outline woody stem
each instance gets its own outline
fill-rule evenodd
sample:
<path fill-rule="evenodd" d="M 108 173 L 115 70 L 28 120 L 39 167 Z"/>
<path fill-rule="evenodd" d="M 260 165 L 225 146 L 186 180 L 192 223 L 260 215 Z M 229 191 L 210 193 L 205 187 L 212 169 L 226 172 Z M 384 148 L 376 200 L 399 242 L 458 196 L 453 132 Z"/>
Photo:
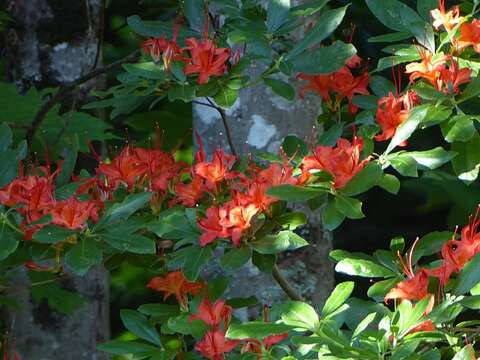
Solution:
<path fill-rule="evenodd" d="M 298 301 L 304 301 L 304 300 L 301 296 L 296 293 L 296 291 L 291 285 L 286 278 L 282 275 L 277 266 L 276 264 L 273 268 L 272 273 L 273 278 L 275 279 L 278 284 L 282 289 L 290 298 L 290 299 Z"/>
<path fill-rule="evenodd" d="M 223 123 L 225 130 L 227 139 L 232 155 L 237 156 L 237 154 L 233 141 L 230 129 L 228 125 L 228 120 L 225 111 L 220 107 L 215 104 L 212 100 L 207 97 L 206 99 L 211 107 L 217 110 L 218 114 L 219 113 Z M 208 104 L 204 104 L 202 105 L 206 105 Z"/>

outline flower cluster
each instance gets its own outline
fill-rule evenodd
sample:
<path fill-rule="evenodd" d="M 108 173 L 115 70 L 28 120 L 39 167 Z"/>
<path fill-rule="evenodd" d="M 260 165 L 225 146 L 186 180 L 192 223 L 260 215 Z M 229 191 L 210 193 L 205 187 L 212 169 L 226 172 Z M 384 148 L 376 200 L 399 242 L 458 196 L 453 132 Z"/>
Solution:
<path fill-rule="evenodd" d="M 228 48 L 217 47 L 212 39 L 208 38 L 207 32 L 202 39 L 192 38 L 187 38 L 185 41 L 186 47 L 182 48 L 177 42 L 178 30 L 178 23 L 173 32 L 172 40 L 168 40 L 165 35 L 159 38 L 150 38 L 143 42 L 142 46 L 145 53 L 150 55 L 154 61 L 158 62 L 162 59 L 166 70 L 170 70 L 172 61 L 183 63 L 184 67 L 183 70 L 185 75 L 189 75 L 198 74 L 197 84 L 202 84 L 207 83 L 212 76 L 221 76 L 228 70 L 227 63 L 231 56 L 231 50 Z M 238 54 L 235 54 L 232 63 L 238 62 Z"/>
<path fill-rule="evenodd" d="M 20 228 L 25 232 L 25 239 L 30 240 L 35 232 L 48 224 L 52 224 L 64 227 L 73 230 L 83 229 L 89 219 L 95 222 L 98 221 L 98 213 L 104 204 L 94 200 L 80 200 L 78 196 L 74 195 L 65 200 L 58 200 L 55 196 L 55 180 L 57 176 L 61 171 L 60 164 L 52 174 L 49 166 L 32 169 L 33 175 L 25 175 L 21 174 L 10 183 L 4 186 L 0 191 L 0 204 L 10 207 L 15 207 L 18 212 L 23 215 L 24 221 L 20 224 Z"/>
<path fill-rule="evenodd" d="M 212 303 L 206 295 L 200 303 L 196 311 L 189 316 L 189 322 L 196 320 L 202 321 L 206 325 L 207 329 L 201 340 L 196 343 L 195 349 L 205 357 L 212 360 L 224 360 L 224 354 L 231 352 L 238 346 L 242 344 L 241 353 L 252 353 L 257 355 L 258 359 L 262 358 L 263 349 L 268 350 L 274 345 L 289 337 L 287 333 L 267 336 L 260 341 L 256 339 L 230 340 L 225 337 L 232 317 L 232 307 L 226 304 L 223 300 L 219 299 Z M 165 277 L 156 277 L 152 278 L 147 287 L 160 292 L 164 292 L 164 302 L 170 295 L 174 295 L 184 311 L 188 311 L 188 295 L 194 296 L 199 294 L 202 289 L 206 289 L 205 284 L 198 282 L 189 282 L 180 270 L 168 273 Z M 268 314 L 268 308 L 266 305 L 263 313 Z M 264 315 L 264 321 L 268 322 L 268 315 Z"/>
<path fill-rule="evenodd" d="M 358 109 L 352 102 L 353 96 L 358 94 L 365 95 L 369 94 L 368 88 L 369 79 L 369 75 L 367 71 L 363 71 L 356 77 L 351 71 L 361 66 L 361 58 L 355 55 L 339 70 L 335 72 L 327 74 L 312 75 L 301 73 L 297 76 L 301 79 L 309 82 L 300 89 L 300 97 L 303 97 L 306 92 L 316 92 L 321 96 L 327 107 L 330 111 L 335 112 L 339 110 L 343 99 L 348 99 L 350 113 L 355 114 Z M 335 94 L 333 98 L 331 94 Z"/>
<path fill-rule="evenodd" d="M 432 268 L 419 267 L 415 272 L 412 265 L 413 252 L 418 239 L 415 242 L 408 253 L 406 262 L 399 256 L 402 267 L 407 279 L 400 282 L 386 294 L 385 301 L 396 299 L 401 300 L 419 301 L 427 297 L 431 297 L 429 305 L 426 311 L 426 315 L 433 309 L 434 301 L 434 294 L 429 292 L 429 277 L 433 277 L 437 279 L 439 284 L 439 290 L 437 296 L 441 296 L 446 285 L 452 274 L 460 272 L 468 261 L 480 252 L 480 234 L 478 230 L 480 223 L 477 210 L 475 217 L 470 217 L 470 223 L 462 228 L 460 239 L 456 239 L 456 232 L 453 236 L 451 240 L 444 244 L 441 250 L 441 256 L 442 260 L 439 266 Z M 429 322 L 422 330 L 435 330 L 433 323 Z"/>

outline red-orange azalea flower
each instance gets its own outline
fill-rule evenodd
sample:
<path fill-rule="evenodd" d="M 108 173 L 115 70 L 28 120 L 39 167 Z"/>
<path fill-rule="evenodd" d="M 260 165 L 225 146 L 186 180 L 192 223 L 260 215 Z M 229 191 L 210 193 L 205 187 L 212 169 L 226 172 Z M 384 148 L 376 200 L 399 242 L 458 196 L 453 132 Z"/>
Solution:
<path fill-rule="evenodd" d="M 98 219 L 98 204 L 92 201 L 80 201 L 75 197 L 71 197 L 66 200 L 58 202 L 54 205 L 50 212 L 52 216 L 52 223 L 61 226 L 74 230 L 77 229 L 82 229 L 89 218 L 96 222 Z"/>
<path fill-rule="evenodd" d="M 230 49 L 226 48 L 217 48 L 212 40 L 206 38 L 199 41 L 195 38 L 189 38 L 185 40 L 187 47 L 191 55 L 191 59 L 189 59 L 184 69 L 184 73 L 187 75 L 194 74 L 199 74 L 198 83 L 201 84 L 208 82 L 211 76 L 222 76 L 227 69 L 226 63 L 230 56 Z"/>
<path fill-rule="evenodd" d="M 341 138 L 337 140 L 336 147 L 328 146 L 318 146 L 312 155 L 304 158 L 301 165 L 302 175 L 302 182 L 310 177 L 313 170 L 323 170 L 330 174 L 333 178 L 333 186 L 337 189 L 343 188 L 358 172 L 362 170 L 369 160 L 369 158 L 360 161 L 360 156 L 363 146 L 363 139 L 356 136 L 354 136 L 352 143 L 345 139 Z"/>
<path fill-rule="evenodd" d="M 196 319 L 203 321 L 207 325 L 215 329 L 221 324 L 223 324 L 225 330 L 227 328 L 230 321 L 232 311 L 232 307 L 226 305 L 224 301 L 218 300 L 213 304 L 207 299 L 203 299 L 198 308 L 198 312 L 196 314 L 192 314 L 189 319 L 191 321 Z"/>
<path fill-rule="evenodd" d="M 376 119 L 382 130 L 381 134 L 375 136 L 375 140 L 380 141 L 384 141 L 393 137 L 399 125 L 407 119 L 413 106 L 419 103 L 419 99 L 415 91 L 411 90 L 401 96 L 396 98 L 390 91 L 389 95 L 378 100 L 378 107 L 376 115 Z M 406 141 L 399 145 L 402 146 L 406 145 Z"/>
<path fill-rule="evenodd" d="M 232 351 L 240 342 L 236 340 L 226 340 L 225 336 L 225 332 L 218 330 L 208 331 L 202 340 L 196 344 L 195 349 L 208 359 L 213 360 L 224 360 L 224 354 Z"/>
<path fill-rule="evenodd" d="M 473 19 L 471 23 L 465 23 L 461 25 L 460 30 L 460 37 L 458 38 L 457 45 L 459 49 L 462 49 L 469 46 L 473 46 L 474 50 L 480 53 L 480 19 Z"/>
<path fill-rule="evenodd" d="M 204 284 L 199 282 L 191 282 L 186 279 L 184 275 L 181 271 L 175 271 L 169 273 L 164 277 L 155 277 L 151 279 L 147 286 L 149 288 L 156 291 L 163 292 L 164 294 L 164 302 L 169 296 L 174 295 L 179 303 L 183 305 L 187 305 L 187 295 L 189 294 L 194 295 L 198 294 L 200 290 L 204 287 Z"/>
<path fill-rule="evenodd" d="M 431 10 L 430 13 L 433 19 L 433 27 L 438 30 L 442 25 L 447 31 L 451 31 L 457 24 L 461 23 L 464 19 L 460 14 L 460 9 L 458 5 L 453 6 L 450 10 L 446 11 L 445 4 L 445 0 L 439 0 L 438 8 Z"/>

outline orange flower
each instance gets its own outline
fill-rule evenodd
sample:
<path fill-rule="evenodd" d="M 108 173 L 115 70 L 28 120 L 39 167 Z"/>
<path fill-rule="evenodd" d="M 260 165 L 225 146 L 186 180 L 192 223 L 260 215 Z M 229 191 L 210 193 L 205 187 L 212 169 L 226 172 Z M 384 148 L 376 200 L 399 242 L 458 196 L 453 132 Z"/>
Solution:
<path fill-rule="evenodd" d="M 352 99 L 354 95 L 358 94 L 367 95 L 369 94 L 367 87 L 369 83 L 369 76 L 368 72 L 364 72 L 360 75 L 355 78 L 349 68 L 345 66 L 338 71 L 333 74 L 332 89 L 333 91 L 338 93 L 340 98 L 347 98 L 349 102 L 349 113 L 355 114 L 358 108 L 352 103 Z"/>
<path fill-rule="evenodd" d="M 422 78 L 426 80 L 431 84 L 438 90 L 440 90 L 441 86 L 438 81 L 438 79 L 440 72 L 444 65 L 446 60 L 446 56 L 442 56 L 437 58 L 438 59 L 433 60 L 433 54 L 427 50 L 419 48 L 419 52 L 422 61 L 420 62 L 411 63 L 406 65 L 406 73 L 411 75 L 409 78 L 411 83 L 418 78 Z"/>
<path fill-rule="evenodd" d="M 185 67 L 184 72 L 186 75 L 199 73 L 198 84 L 202 84 L 208 82 L 211 76 L 222 76 L 227 69 L 226 63 L 230 56 L 230 49 L 226 48 L 217 48 L 214 44 L 212 40 L 206 38 L 200 41 L 194 38 L 189 38 L 185 40 L 188 50 L 190 51 L 191 57 Z"/>
<path fill-rule="evenodd" d="M 215 329 L 216 329 L 222 322 L 225 330 L 227 328 L 230 321 L 232 311 L 232 307 L 226 305 L 224 301 L 218 299 L 213 305 L 208 299 L 204 299 L 200 304 L 198 309 L 198 313 L 191 315 L 189 319 L 191 321 L 195 320 L 195 319 L 203 321 L 205 324 Z"/>
<path fill-rule="evenodd" d="M 332 83 L 332 78 L 330 74 L 326 75 L 318 74 L 320 75 L 311 75 L 300 73 L 297 77 L 308 82 L 307 84 L 300 88 L 299 95 L 303 99 L 306 92 L 316 92 L 321 96 L 322 100 L 326 102 L 331 101 L 330 96 L 331 85 Z"/>
<path fill-rule="evenodd" d="M 237 203 L 239 202 L 235 199 L 220 207 L 219 214 L 220 218 L 219 223 L 223 227 L 228 229 L 233 245 L 237 247 L 241 245 L 241 238 L 243 234 L 251 225 L 251 221 L 255 215 L 259 212 L 259 208 L 254 204 L 250 203 L 246 204 Z"/>
<path fill-rule="evenodd" d="M 393 288 L 388 292 L 384 299 L 386 303 L 390 299 L 407 300 L 412 300 L 417 301 L 421 300 L 428 295 L 428 274 L 425 269 L 421 269 L 415 274 L 409 274 L 408 279 L 400 282 Z"/>
<path fill-rule="evenodd" d="M 194 295 L 198 294 L 200 290 L 204 287 L 204 284 L 199 282 L 191 282 L 187 280 L 181 271 L 176 271 L 168 273 L 165 277 L 155 277 L 151 279 L 147 286 L 149 288 L 156 291 L 164 292 L 164 301 L 172 295 L 175 295 L 176 299 L 182 306 L 186 306 L 188 300 L 187 297 L 188 294 Z"/>
<path fill-rule="evenodd" d="M 206 217 L 197 219 L 198 226 L 203 232 L 199 239 L 200 246 L 205 246 L 213 241 L 218 238 L 229 238 L 230 234 L 227 228 L 223 227 L 220 223 L 220 208 L 215 206 L 210 206 L 206 211 Z"/>
<path fill-rule="evenodd" d="M 471 23 L 466 23 L 461 25 L 460 30 L 460 37 L 458 38 L 457 45 L 460 50 L 469 46 L 473 46 L 474 50 L 480 53 L 480 19 L 473 19 Z"/>
<path fill-rule="evenodd" d="M 242 354 L 247 353 L 253 353 L 257 354 L 258 359 L 261 359 L 262 351 L 262 345 L 267 351 L 274 345 L 288 338 L 288 333 L 283 333 L 281 334 L 271 335 L 264 338 L 261 342 L 257 339 L 247 339 L 245 344 L 242 347 L 241 352 Z"/>
<path fill-rule="evenodd" d="M 433 26 L 437 31 L 442 25 L 448 32 L 452 30 L 454 26 L 462 22 L 464 18 L 460 16 L 460 9 L 458 5 L 454 6 L 448 11 L 446 11 L 445 4 L 445 0 L 439 0 L 439 4 L 437 9 L 430 10 L 431 15 L 434 20 Z"/>
<path fill-rule="evenodd" d="M 127 146 L 118 156 L 114 158 L 110 164 L 102 163 L 97 167 L 96 171 L 98 175 L 104 175 L 108 188 L 115 189 L 122 183 L 126 184 L 128 189 L 130 190 L 134 187 L 135 183 L 141 176 L 145 174 L 146 170 L 145 164 L 140 163 L 134 153 L 133 148 Z"/>
<path fill-rule="evenodd" d="M 195 165 L 194 172 L 201 177 L 205 179 L 215 188 L 218 183 L 223 181 L 223 180 L 231 178 L 231 174 L 229 174 L 230 168 L 236 160 L 235 156 L 227 155 L 222 149 L 218 149 L 214 152 L 213 157 L 211 162 L 203 161 Z"/>
<path fill-rule="evenodd" d="M 329 173 L 333 178 L 333 188 L 338 189 L 342 188 L 360 171 L 361 171 L 369 160 L 369 158 L 360 161 L 360 156 L 363 146 L 363 139 L 355 136 L 351 144 L 348 140 L 342 138 L 338 139 L 336 147 L 326 146 L 318 146 L 315 150 L 313 156 L 306 156 L 303 160 L 301 166 L 302 173 L 301 182 L 303 182 L 311 176 L 311 170 L 323 170 Z"/>
<path fill-rule="evenodd" d="M 80 201 L 75 197 L 71 197 L 66 200 L 57 202 L 50 211 L 52 218 L 52 223 L 61 226 L 74 230 L 83 228 L 87 220 L 90 218 L 94 221 L 98 221 L 98 204 L 92 201 Z"/>
<path fill-rule="evenodd" d="M 402 96 L 396 97 L 390 92 L 388 96 L 379 99 L 378 103 L 378 107 L 376 115 L 376 119 L 382 130 L 382 134 L 374 136 L 376 141 L 384 141 L 393 137 L 399 125 L 407 119 L 413 106 L 419 103 L 419 99 L 415 91 L 411 90 Z M 403 142 L 400 146 L 405 146 L 407 142 Z"/>
<path fill-rule="evenodd" d="M 193 175 L 191 182 L 186 184 L 182 183 L 175 184 L 175 202 L 181 204 L 186 207 L 194 207 L 202 197 L 206 190 L 206 187 L 204 183 L 204 180 L 201 176 Z"/>
<path fill-rule="evenodd" d="M 444 92 L 449 93 L 454 92 L 455 94 L 459 94 L 459 85 L 470 82 L 471 80 L 471 74 L 472 70 L 469 68 L 465 68 L 459 69 L 458 63 L 452 58 L 449 65 L 448 70 L 445 66 L 440 72 L 440 78 L 441 82 L 445 87 Z"/>
<path fill-rule="evenodd" d="M 183 50 L 178 44 L 175 39 L 167 40 L 165 36 L 158 38 L 151 38 L 143 42 L 142 46 L 145 53 L 151 56 L 156 63 L 162 58 L 166 70 L 169 70 L 171 65 L 172 60 L 179 61 L 184 61 L 183 55 Z"/>
<path fill-rule="evenodd" d="M 201 341 L 196 344 L 195 349 L 208 359 L 213 360 L 224 360 L 224 354 L 229 352 L 233 350 L 240 342 L 236 340 L 225 340 L 225 332 L 218 330 L 207 332 Z"/>

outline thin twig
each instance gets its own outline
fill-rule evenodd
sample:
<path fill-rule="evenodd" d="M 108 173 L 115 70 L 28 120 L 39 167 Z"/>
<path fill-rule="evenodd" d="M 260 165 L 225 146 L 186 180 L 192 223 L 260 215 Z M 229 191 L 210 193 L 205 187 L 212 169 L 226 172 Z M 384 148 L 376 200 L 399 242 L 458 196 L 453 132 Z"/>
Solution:
<path fill-rule="evenodd" d="M 296 290 L 292 287 L 288 281 L 280 272 L 277 266 L 278 265 L 275 265 L 272 272 L 272 275 L 278 284 L 282 289 L 290 298 L 290 299 L 298 301 L 304 301 L 304 300 L 301 296 L 297 294 Z"/>
<path fill-rule="evenodd" d="M 233 141 L 230 129 L 228 124 L 228 120 L 225 111 L 220 107 L 216 105 L 215 104 L 212 100 L 207 97 L 206 99 L 211 106 L 211 107 L 215 108 L 220 115 L 225 129 L 227 139 L 232 155 L 237 156 L 237 154 Z"/>
<path fill-rule="evenodd" d="M 26 136 L 27 143 L 31 146 L 33 138 L 42 122 L 50 110 L 67 96 L 78 86 L 121 65 L 125 63 L 136 61 L 140 51 L 138 49 L 129 55 L 110 64 L 100 68 L 96 69 L 89 73 L 61 87 L 55 95 L 45 102 L 36 115 L 28 129 Z"/>

